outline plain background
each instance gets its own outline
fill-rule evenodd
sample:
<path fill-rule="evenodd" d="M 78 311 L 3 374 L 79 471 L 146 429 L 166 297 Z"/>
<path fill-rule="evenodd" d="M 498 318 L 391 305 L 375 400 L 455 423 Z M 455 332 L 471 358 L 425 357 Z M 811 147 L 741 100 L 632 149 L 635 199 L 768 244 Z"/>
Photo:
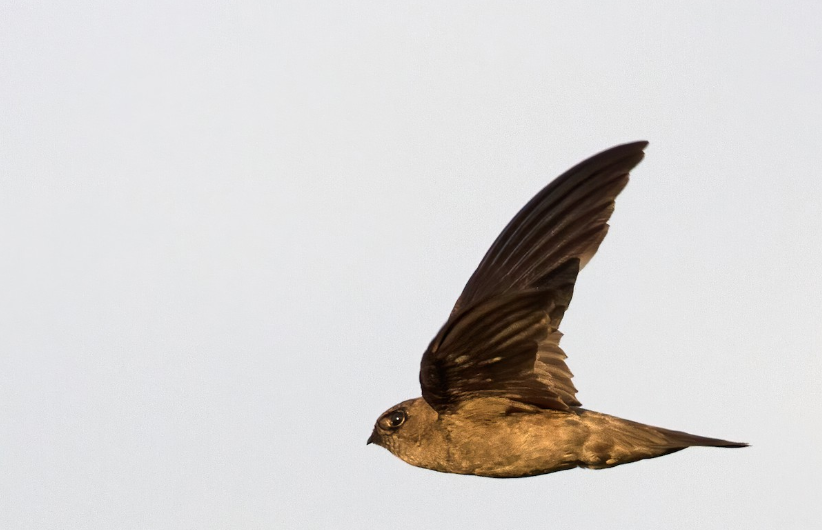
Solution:
<path fill-rule="evenodd" d="M 812 528 L 821 521 L 822 425 L 822 176 L 822 5 L 818 2 L 397 2 L 4 2 L 0 27 L 0 525 L 7 529 L 402 528 Z M 606 471 L 575 470 L 528 479 L 498 480 L 440 474 L 411 467 L 365 441 L 383 409 L 418 394 L 419 358 L 493 238 L 528 199 L 560 172 L 605 147 L 639 139 L 651 140 L 648 154 L 618 202 L 609 236 L 578 282 L 562 341 L 583 403 L 590 408 L 652 424 L 752 443 L 746 450 L 695 449 Z"/>

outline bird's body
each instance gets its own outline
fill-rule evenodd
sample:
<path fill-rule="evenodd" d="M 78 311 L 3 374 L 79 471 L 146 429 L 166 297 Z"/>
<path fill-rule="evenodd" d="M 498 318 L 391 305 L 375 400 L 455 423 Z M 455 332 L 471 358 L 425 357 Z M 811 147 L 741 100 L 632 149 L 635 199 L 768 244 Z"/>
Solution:
<path fill-rule="evenodd" d="M 578 467 L 594 469 L 601 469 L 664 455 L 692 446 L 739 447 L 746 445 L 654 427 L 577 407 L 567 411 L 547 410 L 525 405 L 505 398 L 479 398 L 467 401 L 452 413 L 439 415 L 420 397 L 400 404 L 410 417 L 418 418 L 425 428 L 414 429 L 416 440 L 386 446 L 408 464 L 437 471 L 502 478 L 522 477 L 549 473 Z"/>
<path fill-rule="evenodd" d="M 417 441 L 386 446 L 389 450 L 410 464 L 436 471 L 501 478 L 521 477 L 551 473 L 577 467 L 600 469 L 665 455 L 693 446 L 726 447 L 742 447 L 746 445 L 649 426 L 577 407 L 568 411 L 546 410 L 502 398 L 480 398 L 469 400 L 451 414 L 438 415 L 422 397 L 400 403 L 410 418 L 419 418 L 426 427 L 416 430 Z"/>
<path fill-rule="evenodd" d="M 571 299 L 578 272 L 592 257 L 606 235 L 615 198 L 628 182 L 628 172 L 642 159 L 646 141 L 618 146 L 582 162 L 546 186 L 514 218 L 496 240 L 465 287 L 450 316 L 424 353 L 420 371 L 422 397 L 401 402 L 381 415 L 368 441 L 382 446 L 409 464 L 437 471 L 502 478 L 532 476 L 578 467 L 601 469 L 664 455 L 692 446 L 743 447 L 747 444 L 703 437 L 637 423 L 582 408 L 559 344 L 562 335 L 558 328 Z"/>

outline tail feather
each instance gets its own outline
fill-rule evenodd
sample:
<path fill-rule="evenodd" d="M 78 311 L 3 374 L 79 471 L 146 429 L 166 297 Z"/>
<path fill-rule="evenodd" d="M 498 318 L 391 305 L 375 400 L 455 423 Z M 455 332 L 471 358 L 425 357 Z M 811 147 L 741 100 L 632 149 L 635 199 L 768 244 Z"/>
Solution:
<path fill-rule="evenodd" d="M 678 447 L 703 446 L 710 447 L 737 448 L 746 447 L 750 444 L 741 442 L 735 442 L 714 438 L 700 436 L 687 433 L 681 431 L 677 431 L 660 428 L 654 428 L 659 432 L 668 440 L 671 445 Z"/>
<path fill-rule="evenodd" d="M 657 457 L 673 453 L 694 446 L 734 448 L 745 447 L 749 444 L 693 435 L 688 433 L 651 426 L 583 409 L 576 409 L 587 428 L 588 436 L 580 452 L 578 466 L 596 469 L 600 469 Z"/>

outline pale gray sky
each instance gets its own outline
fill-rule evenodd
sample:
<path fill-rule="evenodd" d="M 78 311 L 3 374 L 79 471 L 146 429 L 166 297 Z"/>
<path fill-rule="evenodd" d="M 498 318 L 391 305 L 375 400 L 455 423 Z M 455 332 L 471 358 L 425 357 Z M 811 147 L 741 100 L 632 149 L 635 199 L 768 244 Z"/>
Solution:
<path fill-rule="evenodd" d="M 9 529 L 436 528 L 805 529 L 819 523 L 822 467 L 822 210 L 822 4 L 815 2 L 515 2 L 6 2 L 0 21 L 0 527 Z M 607 147 L 642 138 L 652 143 L 622 196 L 601 251 L 581 275 L 562 331 L 581 401 L 589 408 L 656 425 L 753 444 L 746 450 L 695 449 L 606 471 L 575 470 L 528 479 L 498 480 L 440 474 L 411 467 L 365 441 L 378 414 L 398 401 L 419 395 L 417 373 L 420 356 L 490 243 L 514 213 L 540 188 L 571 165 Z"/>

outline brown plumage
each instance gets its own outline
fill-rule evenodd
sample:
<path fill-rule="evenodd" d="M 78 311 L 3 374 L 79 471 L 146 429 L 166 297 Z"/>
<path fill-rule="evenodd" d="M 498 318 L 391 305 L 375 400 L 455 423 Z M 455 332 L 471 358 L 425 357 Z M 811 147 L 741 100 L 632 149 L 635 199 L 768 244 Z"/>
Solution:
<path fill-rule="evenodd" d="M 495 477 L 529 476 L 578 467 L 600 469 L 672 453 L 691 446 L 742 447 L 748 445 L 649 426 L 581 408 L 560 343 L 559 326 L 572 297 L 577 274 L 592 257 L 606 235 L 616 197 L 627 184 L 629 172 L 642 160 L 647 142 L 637 142 L 611 148 L 575 166 L 549 184 L 522 208 L 497 238 L 466 285 L 448 319 L 424 353 L 419 374 L 423 396 L 394 406 L 380 416 L 367 443 L 378 443 L 409 464 L 439 471 Z"/>

